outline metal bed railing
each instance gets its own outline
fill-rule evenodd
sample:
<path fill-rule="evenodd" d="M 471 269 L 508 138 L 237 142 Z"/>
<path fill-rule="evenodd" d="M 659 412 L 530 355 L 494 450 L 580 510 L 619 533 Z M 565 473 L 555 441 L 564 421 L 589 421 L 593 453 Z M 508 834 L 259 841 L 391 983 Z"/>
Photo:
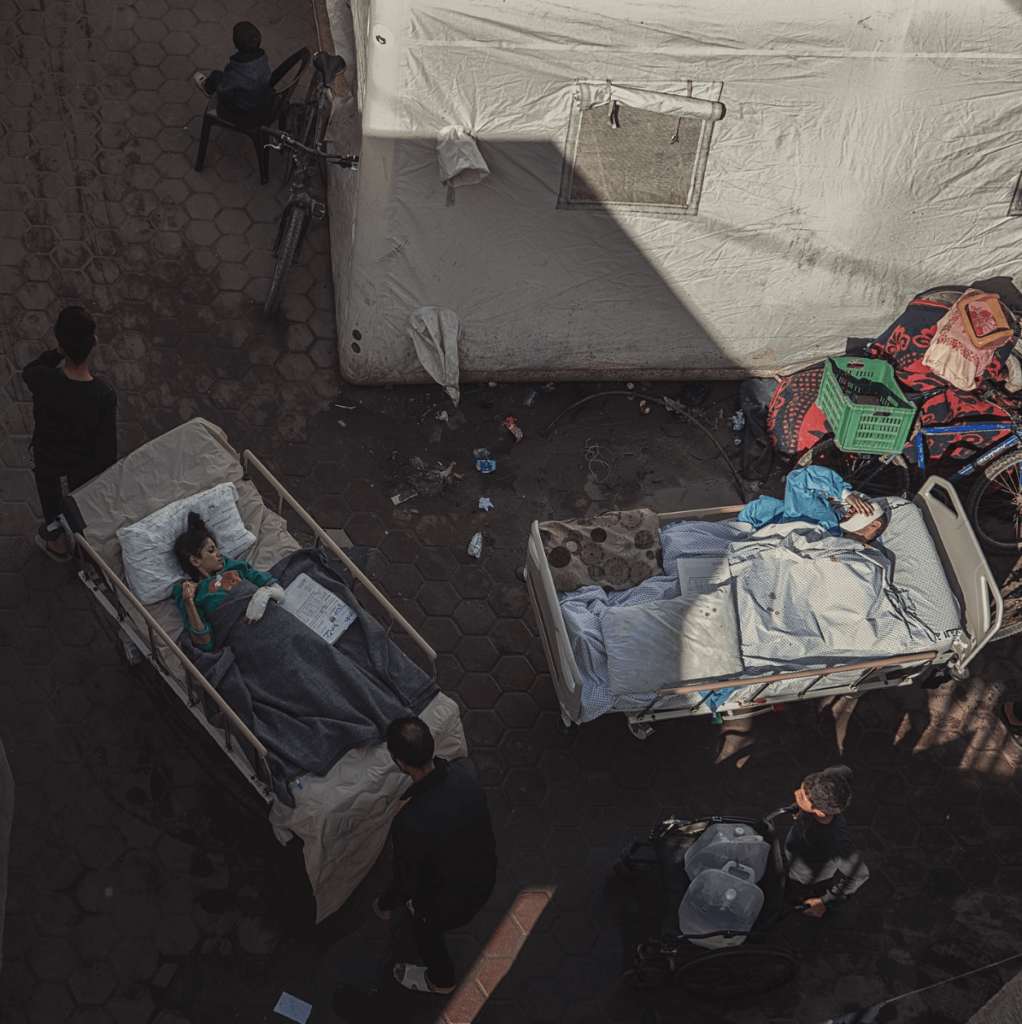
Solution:
<path fill-rule="evenodd" d="M 259 788 L 264 788 L 264 798 L 272 788 L 273 777 L 267 757 L 267 748 L 253 733 L 184 652 L 80 532 L 73 534 L 79 552 L 84 553 L 101 574 L 114 596 L 115 603 L 105 600 L 107 607 L 123 629 L 127 629 L 130 619 L 122 604 L 125 600 L 146 625 L 149 643 L 141 646 L 149 660 L 166 680 L 177 682 L 164 661 L 157 642 L 157 636 L 179 660 L 186 673 L 187 706 L 195 709 L 204 693 L 225 716 L 226 721 L 222 728 L 224 747 L 229 754 L 233 753 L 231 727 L 249 744 L 266 773 L 265 782 L 249 772 L 250 781 Z M 87 569 L 79 573 L 86 585 L 90 584 Z M 211 730 L 218 728 L 203 718 Z M 103 596 L 94 586 L 92 588 L 102 600 Z M 245 763 L 234 756 L 235 763 Z"/>
<path fill-rule="evenodd" d="M 720 689 L 759 686 L 755 694 L 742 700 L 744 704 L 754 703 L 767 687 L 774 683 L 804 678 L 811 680 L 806 687 L 795 695 L 794 699 L 804 699 L 821 680 L 834 674 L 853 673 L 895 667 L 921 667 L 934 661 L 938 656 L 937 650 L 908 655 L 896 656 L 846 664 L 836 667 L 801 670 L 796 672 L 778 673 L 751 678 L 722 679 L 718 677 L 707 677 L 697 680 L 691 680 L 677 686 L 661 689 L 647 707 L 635 715 L 638 720 L 649 717 L 660 700 L 672 696 L 707 691 L 700 704 L 704 703 L 712 692 Z"/>
<path fill-rule="evenodd" d="M 247 480 L 249 464 L 255 467 L 269 484 L 276 490 L 278 497 L 277 515 L 281 515 L 284 503 L 288 504 L 314 533 L 318 543 L 327 547 L 359 582 L 364 586 L 428 657 L 433 667 L 434 679 L 436 674 L 435 664 L 437 656 L 436 652 L 419 634 L 365 574 L 321 527 L 315 521 L 252 452 L 246 449 L 242 454 L 242 463 Z"/>

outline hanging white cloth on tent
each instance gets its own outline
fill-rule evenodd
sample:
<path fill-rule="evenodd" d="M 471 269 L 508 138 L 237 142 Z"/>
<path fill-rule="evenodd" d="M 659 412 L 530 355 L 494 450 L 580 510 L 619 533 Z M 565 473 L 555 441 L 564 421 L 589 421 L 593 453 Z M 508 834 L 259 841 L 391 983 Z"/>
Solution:
<path fill-rule="evenodd" d="M 465 128 L 451 124 L 440 131 L 437 144 L 440 181 L 451 189 L 478 183 L 491 172 L 479 151 L 476 141 Z"/>
<path fill-rule="evenodd" d="M 406 333 L 413 342 L 418 358 L 429 375 L 442 386 L 456 407 L 460 402 L 458 344 L 461 328 L 459 316 L 452 310 L 434 306 L 418 308 L 410 315 L 406 324 Z"/>

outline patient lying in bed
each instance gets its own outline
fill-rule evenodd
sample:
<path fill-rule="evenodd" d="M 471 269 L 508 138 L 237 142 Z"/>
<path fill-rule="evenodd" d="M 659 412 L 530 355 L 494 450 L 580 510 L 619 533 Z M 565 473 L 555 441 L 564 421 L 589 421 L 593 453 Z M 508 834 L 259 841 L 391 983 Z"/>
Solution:
<path fill-rule="evenodd" d="M 192 579 L 174 587 L 174 595 L 195 648 L 192 662 L 266 747 L 274 791 L 286 806 L 295 806 L 288 782 L 307 774 L 323 776 L 353 747 L 381 743 L 387 725 L 397 717 L 419 714 L 439 692 L 436 684 L 395 646 L 379 623 L 365 611 L 320 550 L 297 550 L 261 573 L 247 563 L 222 557 L 199 516 L 189 518 L 191 540 L 181 546 L 181 565 L 195 571 Z M 301 575 L 334 596 L 353 614 L 335 640 L 329 641 L 288 610 L 283 601 L 267 603 L 270 597 L 293 584 Z M 209 699 L 203 707 L 213 725 L 225 725 L 223 715 Z M 261 778 L 263 767 L 241 739 L 235 737 Z"/>
<path fill-rule="evenodd" d="M 834 471 L 820 465 L 813 465 L 787 474 L 784 501 L 764 495 L 749 503 L 738 515 L 738 521 L 749 523 L 757 529 L 765 525 L 799 522 L 816 523 L 835 536 L 848 535 L 868 545 L 883 533 L 889 523 L 889 515 L 877 504 L 858 494 Z"/>
<path fill-rule="evenodd" d="M 260 588 L 250 601 L 244 620 L 250 625 L 261 619 L 270 597 L 283 604 L 284 594 L 276 579 L 269 574 L 257 571 L 249 563 L 224 557 L 218 549 L 214 538 L 201 517 L 195 511 L 188 514 L 188 530 L 175 540 L 174 552 L 182 568 L 192 578 L 175 585 L 171 595 L 181 611 L 192 643 L 201 650 L 208 651 L 214 647 L 214 636 L 208 617 L 222 602 L 226 594 L 244 579 Z"/>
<path fill-rule="evenodd" d="M 583 680 L 580 721 L 589 721 L 610 710 L 640 711 L 650 706 L 659 688 L 709 676 L 750 676 L 838 665 L 878 657 L 931 650 L 948 651 L 961 630 L 961 613 L 921 510 L 905 499 L 893 498 L 879 502 L 889 526 L 882 539 L 866 545 L 858 538 L 841 537 L 801 516 L 755 529 L 752 522 L 731 520 L 723 522 L 678 521 L 660 528 L 662 558 L 666 573 L 625 591 L 608 593 L 596 585 L 558 595 L 574 662 Z M 714 600 L 722 591 L 694 597 L 671 570 L 686 560 L 719 562 L 733 601 Z M 688 694 L 665 699 L 663 706 L 680 707 L 702 703 L 701 695 Z M 801 692 L 807 680 L 771 685 L 770 695 Z M 715 624 L 721 634 L 718 644 L 698 648 Z M 733 609 L 731 622 L 704 614 Z M 639 676 L 645 672 L 647 684 L 643 690 Z"/>

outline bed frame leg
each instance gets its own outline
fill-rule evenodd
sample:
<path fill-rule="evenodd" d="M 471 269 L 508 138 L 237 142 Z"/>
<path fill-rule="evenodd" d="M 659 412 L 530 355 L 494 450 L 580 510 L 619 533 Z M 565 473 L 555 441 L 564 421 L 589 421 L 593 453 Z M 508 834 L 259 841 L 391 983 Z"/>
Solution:
<path fill-rule="evenodd" d="M 635 722 L 629 720 L 628 725 L 629 730 L 636 739 L 645 740 L 649 738 L 654 731 L 654 727 L 648 724 Z"/>
<path fill-rule="evenodd" d="M 569 737 L 574 735 L 578 730 L 578 723 L 572 721 L 562 716 L 556 723 L 557 732 L 562 736 Z"/>

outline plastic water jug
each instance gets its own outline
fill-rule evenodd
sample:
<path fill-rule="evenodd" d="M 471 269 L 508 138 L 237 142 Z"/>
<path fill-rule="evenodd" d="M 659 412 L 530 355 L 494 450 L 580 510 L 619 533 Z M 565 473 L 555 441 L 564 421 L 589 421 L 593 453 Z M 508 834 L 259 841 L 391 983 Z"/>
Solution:
<path fill-rule="evenodd" d="M 684 865 L 690 879 L 694 880 L 706 868 L 721 868 L 736 861 L 753 869 L 753 882 L 757 882 L 763 877 L 770 854 L 770 846 L 751 826 L 729 823 L 718 823 L 708 827 L 696 843 L 685 854 Z"/>
<path fill-rule="evenodd" d="M 752 880 L 752 869 L 744 864 L 730 864 L 727 869 L 707 868 L 700 872 L 690 885 L 679 908 L 679 926 L 683 935 L 688 936 L 730 930 L 746 932 L 751 929 L 763 905 L 764 893 Z M 708 948 L 739 945 L 745 941 L 746 935 L 737 935 L 730 938 L 720 935 L 692 939 L 693 944 Z"/>

